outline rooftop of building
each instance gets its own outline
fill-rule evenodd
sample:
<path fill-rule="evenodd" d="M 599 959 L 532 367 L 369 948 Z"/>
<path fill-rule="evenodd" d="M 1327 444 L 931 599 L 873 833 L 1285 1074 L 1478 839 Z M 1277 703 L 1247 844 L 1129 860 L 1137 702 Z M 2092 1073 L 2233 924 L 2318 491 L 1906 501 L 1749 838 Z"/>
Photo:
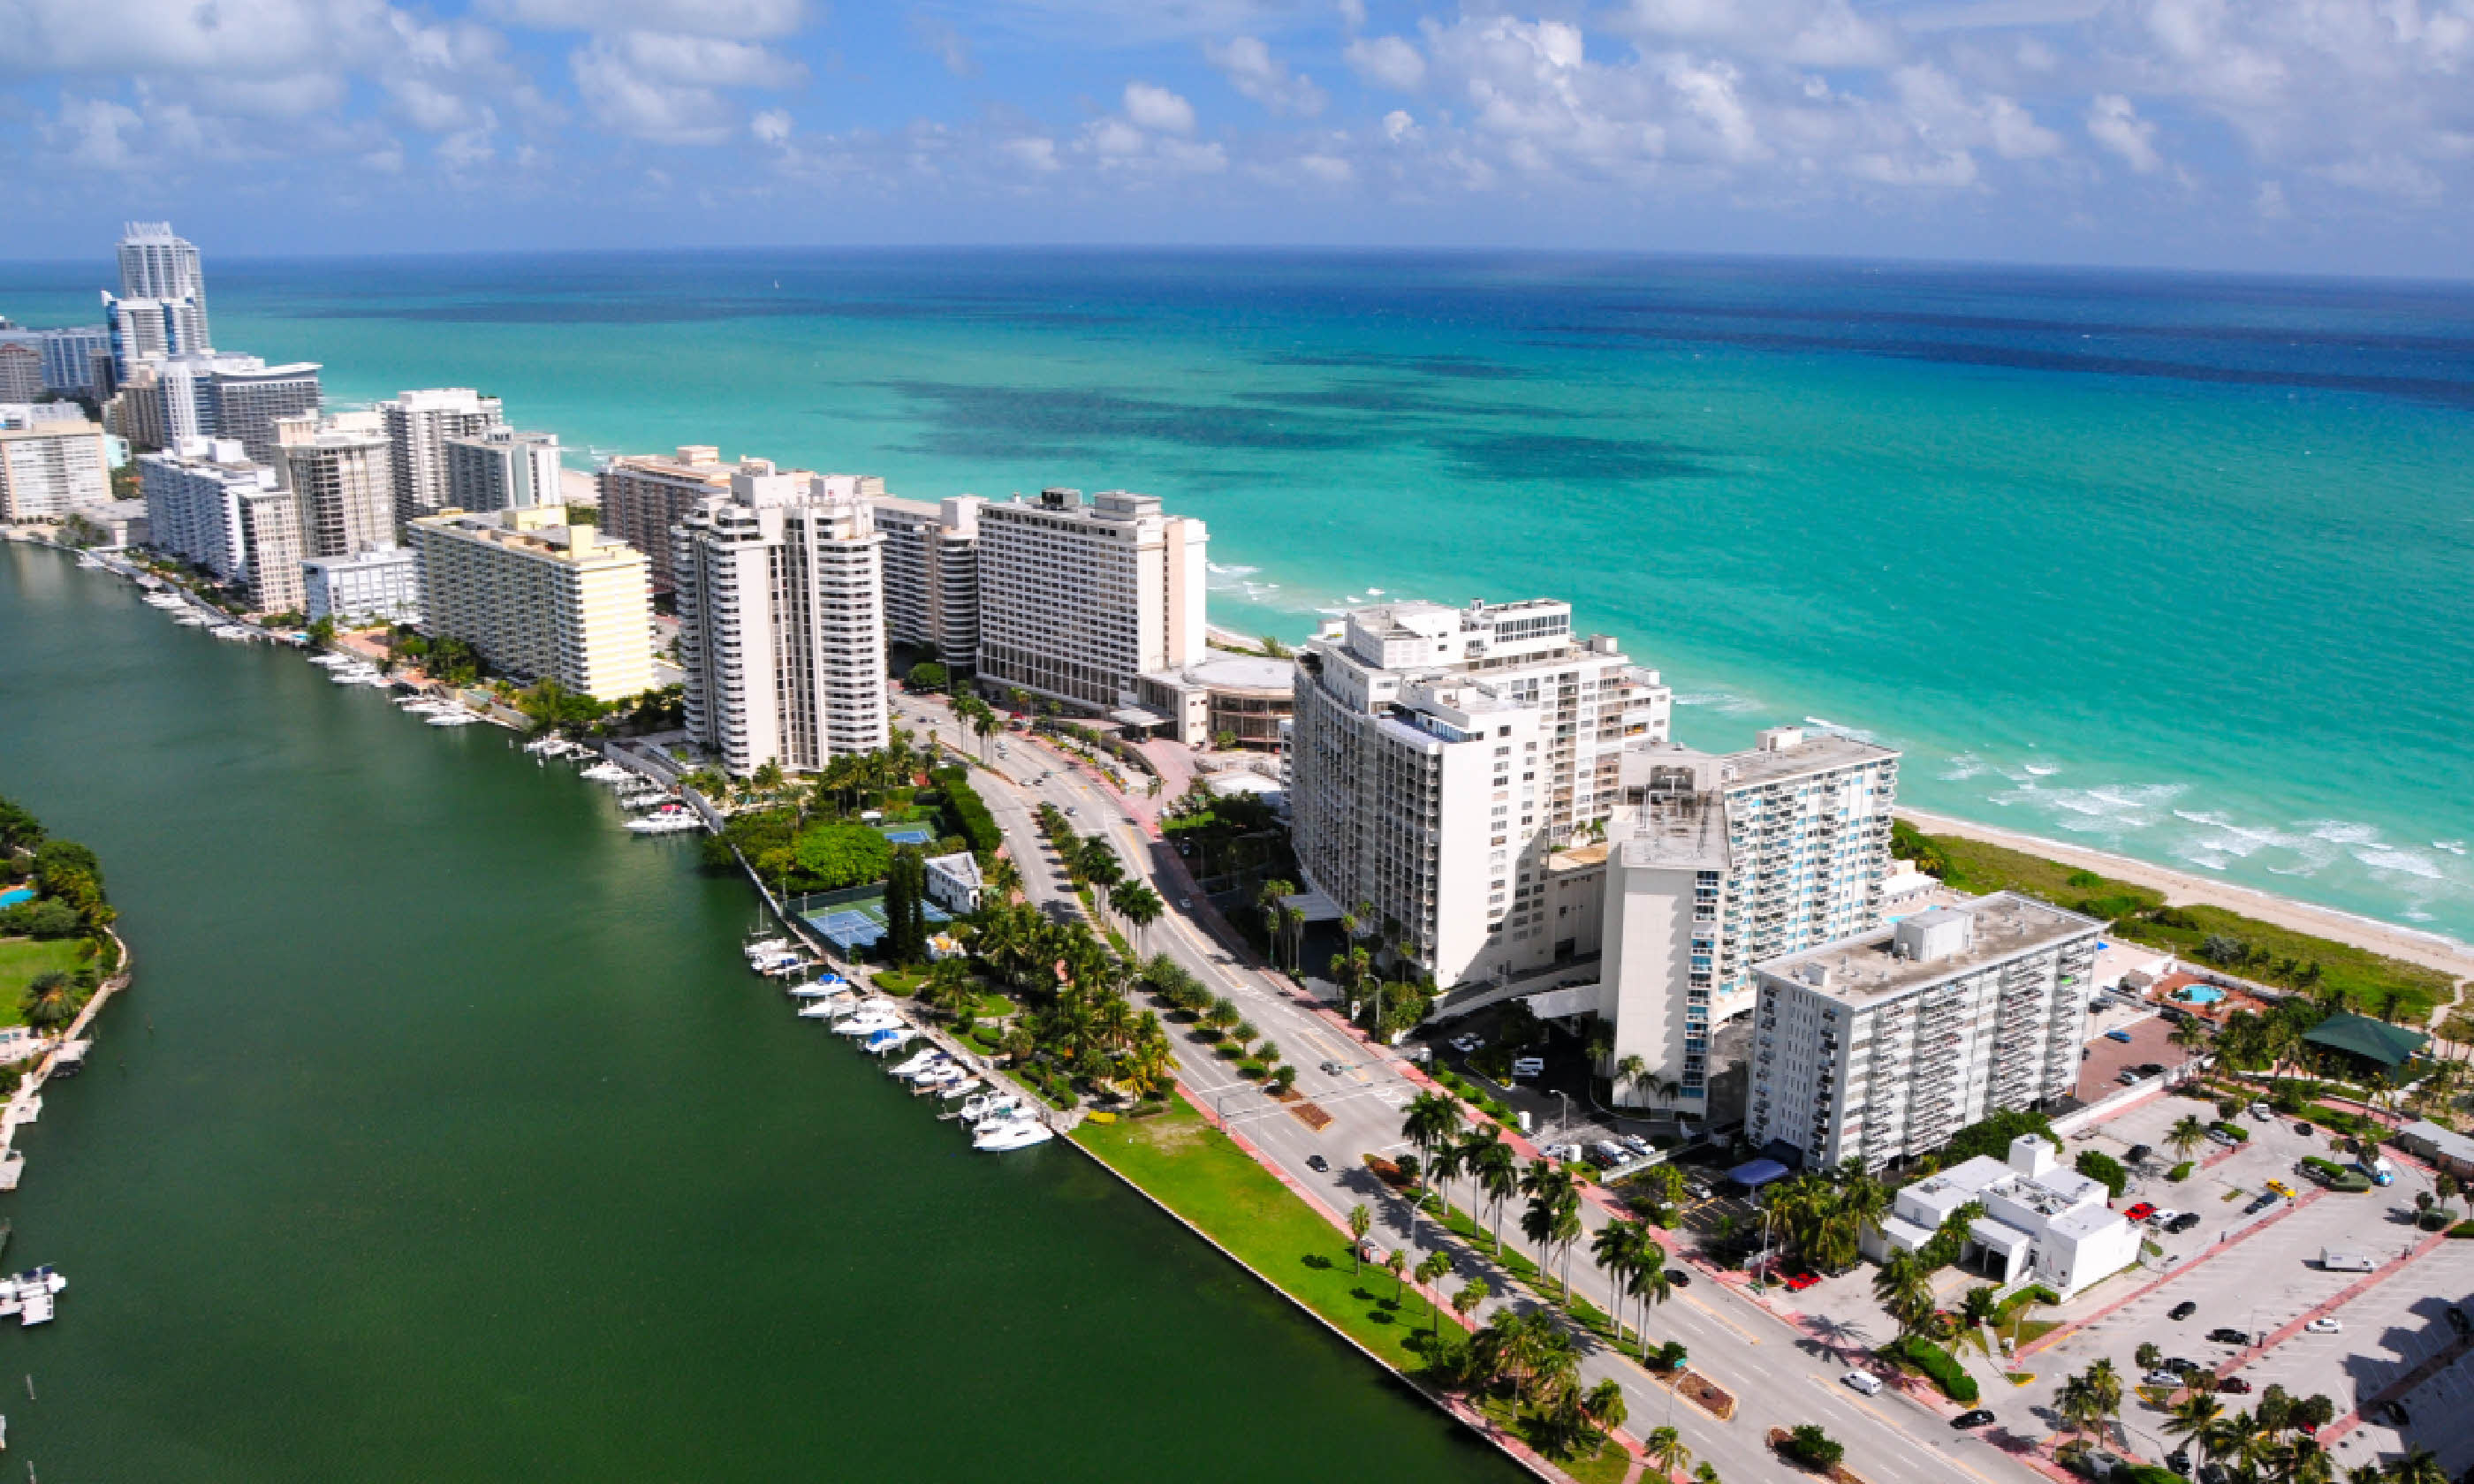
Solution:
<path fill-rule="evenodd" d="M 1198 662 L 1177 669 L 1148 674 L 1143 678 L 1163 684 L 1190 683 L 1222 690 L 1246 689 L 1289 692 L 1294 686 L 1295 666 L 1290 659 L 1213 652 Z"/>
<path fill-rule="evenodd" d="M 1809 731 L 1798 728 L 1778 728 L 1763 732 L 1756 749 L 1724 755 L 1719 767 L 1719 785 L 1725 789 L 1768 784 L 1802 776 L 1895 758 L 1900 755 L 1895 750 L 1837 731 Z"/>
<path fill-rule="evenodd" d="M 588 524 L 567 524 L 564 507 L 546 506 L 488 513 L 469 513 L 451 508 L 409 522 L 407 531 L 434 530 L 469 539 L 492 543 L 541 558 L 577 564 L 596 561 L 642 559 L 642 554 L 619 539 Z"/>
<path fill-rule="evenodd" d="M 1866 1005 L 2102 929 L 2100 922 L 2016 894 L 2004 892 L 1921 913 L 1901 922 L 1757 964 L 1755 973 L 1851 1005 Z"/>
<path fill-rule="evenodd" d="M 2426 1034 L 2349 1012 L 2332 1014 L 2301 1037 L 2314 1045 L 2339 1050 L 2393 1069 L 2407 1064 L 2430 1040 Z"/>
<path fill-rule="evenodd" d="M 1685 866 L 1722 869 L 1727 861 L 1727 832 L 1724 808 L 1689 794 L 1679 799 L 1621 807 L 1608 823 L 1608 836 L 1621 864 L 1628 867 Z"/>

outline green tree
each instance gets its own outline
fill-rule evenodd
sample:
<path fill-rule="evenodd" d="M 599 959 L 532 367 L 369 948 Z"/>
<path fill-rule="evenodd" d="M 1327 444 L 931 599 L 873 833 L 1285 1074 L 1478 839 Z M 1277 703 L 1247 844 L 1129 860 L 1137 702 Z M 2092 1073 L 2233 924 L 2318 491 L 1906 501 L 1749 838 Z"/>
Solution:
<path fill-rule="evenodd" d="M 1873 1281 L 1874 1295 L 1906 1337 L 1921 1333 L 1930 1325 L 1934 1312 L 1934 1300 L 1928 1268 L 1912 1254 L 1894 1251 L 1880 1266 Z"/>
<path fill-rule="evenodd" d="M 1405 1300 L 1405 1275 L 1409 1265 L 1405 1248 L 1395 1247 L 1387 1254 L 1384 1264 L 1395 1278 L 1395 1304 Z"/>
<path fill-rule="evenodd" d="M 1472 1280 L 1451 1294 L 1450 1303 L 1457 1315 L 1466 1320 L 1477 1307 L 1493 1295 L 1493 1289 L 1482 1280 Z"/>
<path fill-rule="evenodd" d="M 2186 1114 L 2171 1125 L 2164 1140 L 2179 1159 L 2187 1161 L 2196 1149 L 2208 1141 L 2208 1124 L 2195 1114 Z"/>
<path fill-rule="evenodd" d="M 810 826 L 796 837 L 792 857 L 804 890 L 826 891 L 838 890 L 885 878 L 892 865 L 893 848 L 881 832 L 858 823 L 833 822 Z"/>
<path fill-rule="evenodd" d="M 923 661 L 912 665 L 905 679 L 907 683 L 914 690 L 929 692 L 942 690 L 949 682 L 950 677 L 945 665 L 933 661 Z"/>
<path fill-rule="evenodd" d="M 1416 1266 L 1414 1278 L 1432 1294 L 1435 1281 L 1452 1271 L 1452 1261 L 1446 1254 L 1440 1250 L 1433 1250 Z M 1439 1331 L 1440 1312 L 1430 1296 L 1430 1333 Z"/>
<path fill-rule="evenodd" d="M 1643 1456 L 1646 1462 L 1661 1475 L 1668 1475 L 1691 1466 L 1693 1452 L 1682 1442 L 1679 1430 L 1669 1424 L 1652 1429 L 1643 1443 Z"/>
<path fill-rule="evenodd" d="M 1352 1206 L 1347 1217 L 1348 1227 L 1352 1236 L 1351 1249 L 1353 1263 L 1353 1271 L 1362 1271 L 1362 1261 L 1364 1243 L 1371 1226 L 1371 1212 L 1363 1203 Z"/>

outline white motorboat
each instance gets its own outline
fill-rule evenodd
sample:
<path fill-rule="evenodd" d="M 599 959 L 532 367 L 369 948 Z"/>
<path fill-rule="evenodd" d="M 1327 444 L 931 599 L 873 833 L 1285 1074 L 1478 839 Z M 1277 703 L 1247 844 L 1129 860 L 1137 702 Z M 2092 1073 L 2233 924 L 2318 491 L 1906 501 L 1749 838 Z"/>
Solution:
<path fill-rule="evenodd" d="M 334 652 L 326 652 L 311 656 L 307 661 L 315 666 L 330 669 L 356 662 L 350 657 Z"/>
<path fill-rule="evenodd" d="M 795 1012 L 798 1017 L 808 1018 L 830 1019 L 837 1017 L 843 1007 L 828 1001 L 814 1001 L 803 1005 Z"/>
<path fill-rule="evenodd" d="M 78 560 L 77 565 L 82 569 L 90 570 L 102 569 L 105 563 L 90 555 L 82 554 Z"/>
<path fill-rule="evenodd" d="M 862 1010 L 837 1022 L 833 1027 L 837 1034 L 851 1037 L 862 1037 L 900 1026 L 905 1023 L 897 1017 L 883 1010 Z"/>
<path fill-rule="evenodd" d="M 0 1317 L 17 1315 L 25 1328 L 45 1323 L 55 1317 L 56 1296 L 66 1287 L 66 1279 L 48 1266 L 42 1266 L 0 1281 Z"/>
<path fill-rule="evenodd" d="M 941 1049 L 932 1047 L 920 1052 L 905 1062 L 887 1068 L 888 1075 L 899 1077 L 911 1076 L 927 1070 L 945 1056 Z"/>
<path fill-rule="evenodd" d="M 617 801 L 622 807 L 632 811 L 649 810 L 677 802 L 668 793 L 659 790 L 647 790 L 640 792 L 620 795 Z"/>
<path fill-rule="evenodd" d="M 144 597 L 140 600 L 149 606 L 166 610 L 186 607 L 185 600 L 178 596 L 164 592 L 156 592 Z"/>
<path fill-rule="evenodd" d="M 980 1151 L 1004 1152 L 1030 1147 L 1051 1140 L 1055 1135 L 1045 1124 L 1031 1118 L 1019 1118 L 1002 1122 L 975 1135 L 972 1147 Z"/>
<path fill-rule="evenodd" d="M 791 942 L 785 938 L 775 937 L 743 944 L 743 950 L 753 957 L 760 953 L 779 951 L 792 947 Z"/>
<path fill-rule="evenodd" d="M 567 745 L 563 739 L 553 735 L 545 735 L 523 744 L 522 750 L 529 754 L 542 755 L 557 755 L 566 750 Z"/>
<path fill-rule="evenodd" d="M 981 1083 L 977 1076 L 966 1073 L 960 1080 L 938 1086 L 933 1089 L 938 1098 L 949 1099 L 959 1097 L 980 1090 Z"/>
<path fill-rule="evenodd" d="M 450 710 L 442 709 L 427 717 L 426 725 L 443 728 L 460 727 L 477 724 L 481 719 L 470 711 L 458 709 Z"/>
<path fill-rule="evenodd" d="M 932 1091 L 956 1086 L 972 1079 L 971 1073 L 961 1064 L 949 1060 L 910 1079 L 914 1089 L 923 1091 Z"/>
<path fill-rule="evenodd" d="M 230 641 L 246 641 L 255 637 L 252 631 L 244 627 L 233 625 L 214 626 L 210 631 L 212 636 L 220 640 Z"/>
<path fill-rule="evenodd" d="M 371 688 L 391 689 L 396 682 L 389 677 L 374 669 L 364 674 L 356 676 L 353 682 Z"/>
<path fill-rule="evenodd" d="M 833 998 L 851 994 L 847 986 L 834 980 L 820 979 L 788 986 L 787 993 L 793 998 L 813 1000 Z"/>
<path fill-rule="evenodd" d="M 187 628 L 207 628 L 212 621 L 197 614 L 182 614 L 174 618 L 176 626 Z"/>
<path fill-rule="evenodd" d="M 598 782 L 612 783 L 629 780 L 637 777 L 632 771 L 612 762 L 605 760 L 583 769 L 580 776 L 587 779 Z"/>
<path fill-rule="evenodd" d="M 918 1031 L 905 1022 L 865 1036 L 861 1042 L 861 1048 L 872 1055 L 883 1056 L 900 1048 L 918 1037 Z"/>
<path fill-rule="evenodd" d="M 692 813 L 682 811 L 675 814 L 662 814 L 628 821 L 623 827 L 639 834 L 667 834 L 701 829 L 701 823 Z"/>

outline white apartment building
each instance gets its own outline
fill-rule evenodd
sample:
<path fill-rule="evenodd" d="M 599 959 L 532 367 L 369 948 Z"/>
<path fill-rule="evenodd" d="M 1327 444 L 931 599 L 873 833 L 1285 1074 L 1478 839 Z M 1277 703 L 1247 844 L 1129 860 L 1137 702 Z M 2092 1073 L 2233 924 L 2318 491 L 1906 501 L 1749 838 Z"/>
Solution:
<path fill-rule="evenodd" d="M 109 501 L 109 452 L 103 429 L 86 421 L 30 421 L 26 427 L 0 429 L 0 521 L 50 521 L 63 518 L 73 507 Z"/>
<path fill-rule="evenodd" d="M 392 497 L 398 519 L 402 522 L 432 514 L 455 502 L 449 497 L 449 441 L 471 438 L 503 421 L 500 399 L 483 396 L 472 388 L 438 388 L 404 392 L 376 405 L 392 460 Z"/>
<path fill-rule="evenodd" d="M 1746 1135 L 1756 1144 L 1779 1140 L 1804 1151 L 1808 1168 L 1860 1158 L 1869 1169 L 1937 1148 L 1959 1129 L 1998 1112 L 2026 1109 L 2065 1095 L 2076 1079 L 2100 922 L 2015 894 L 2001 893 L 1910 916 L 1898 922 L 1763 962 L 1756 968 L 1758 994 Z"/>
<path fill-rule="evenodd" d="M 748 776 L 768 761 L 796 772 L 818 772 L 836 755 L 884 748 L 888 736 L 881 548 L 872 507 L 855 477 L 777 471 L 749 460 L 730 479 L 730 494 L 702 500 L 675 528 L 672 553 L 688 730 L 735 776 Z"/>
<path fill-rule="evenodd" d="M 518 430 L 495 424 L 470 436 L 450 438 L 444 442 L 446 504 L 469 513 L 564 504 L 560 445 L 555 433 Z"/>
<path fill-rule="evenodd" d="M 336 558 L 395 544 L 396 511 L 390 467 L 390 443 L 378 413 L 348 413 L 323 419 L 313 414 L 284 419 L 277 423 L 279 473 L 300 502 L 302 535 L 306 556 Z"/>
<path fill-rule="evenodd" d="M 884 582 L 887 639 L 925 649 L 949 667 L 975 665 L 980 635 L 978 558 L 979 512 L 988 501 L 967 493 L 934 503 L 878 495 L 873 500 L 877 528 L 884 536 Z"/>
<path fill-rule="evenodd" d="M 279 489 L 245 489 L 232 491 L 233 529 L 242 561 L 236 576 L 248 590 L 250 610 L 262 613 L 288 613 L 301 611 L 304 601 L 303 562 L 305 554 L 298 503 L 291 492 Z"/>
<path fill-rule="evenodd" d="M 278 459 L 277 424 L 284 419 L 318 413 L 323 401 L 320 363 L 288 363 L 270 367 L 255 356 L 218 355 L 211 359 L 211 373 L 202 389 L 206 405 L 200 419 L 209 436 L 239 439 L 252 461 L 272 464 Z"/>
<path fill-rule="evenodd" d="M 1868 930 L 1879 922 L 1896 786 L 1898 753 L 1856 738 L 1782 727 L 1762 731 L 1753 751 L 1714 755 L 1662 741 L 1635 746 L 1620 760 L 1624 810 L 1609 824 L 1602 914 L 1603 953 L 1595 1008 L 1615 1029 L 1612 1065 L 1637 1055 L 1651 1070 L 1649 1082 L 1617 1089 L 1620 1102 L 1708 1113 L 1711 1038 L 1719 1024 L 1753 1009 L 1756 962 Z"/>
<path fill-rule="evenodd" d="M 526 680 L 554 679 L 567 687 L 613 703 L 653 689 L 647 564 L 643 554 L 589 525 L 565 525 L 563 506 L 547 506 L 480 515 L 448 512 L 415 520 L 406 528 L 420 563 L 423 632 L 469 642 L 492 669 Z"/>
<path fill-rule="evenodd" d="M 976 672 L 984 689 L 1017 688 L 1084 712 L 1102 712 L 1132 705 L 1136 677 L 1195 663 L 1204 656 L 1206 529 L 1199 519 L 1165 515 L 1157 497 L 1120 491 L 1103 491 L 1086 501 L 1079 490 L 1051 488 L 1032 498 L 987 503 L 978 511 L 980 633 Z"/>
<path fill-rule="evenodd" d="M 168 222 L 133 222 L 126 224 L 117 251 L 121 297 L 133 299 L 184 300 L 194 306 L 202 345 L 206 343 L 206 300 L 201 255 L 193 244 L 174 233 Z"/>
<path fill-rule="evenodd" d="M 1305 881 L 1346 909 L 1366 902 L 1376 923 L 1398 923 L 1407 952 L 1444 987 L 1505 976 L 1553 960 L 1569 938 L 1549 879 L 1549 855 L 1602 822 L 1619 802 L 1623 749 L 1665 738 L 1672 697 L 1654 673 L 1635 666 L 1608 636 L 1577 637 L 1567 603 L 1537 600 L 1457 609 L 1420 601 L 1361 608 L 1329 625 L 1298 655 L 1288 765 L 1293 840 Z"/>
<path fill-rule="evenodd" d="M 1960 1252 L 1960 1264 L 2002 1283 L 2033 1281 L 2051 1288 L 2065 1304 L 2096 1283 L 2139 1262 L 2141 1231 L 2109 1207 L 2105 1185 L 2058 1164 L 2050 1142 L 2031 1133 L 2013 1140 L 2006 1161 L 1978 1156 L 1895 1192 L 1890 1212 L 1863 1240 L 1866 1254 L 1880 1259 L 1892 1251 L 1916 1252 L 1963 1206 L 1979 1203 L 1985 1213 L 1971 1220 Z"/>
<path fill-rule="evenodd" d="M 193 299 L 116 297 L 106 290 L 101 294 L 115 380 L 126 382 L 136 366 L 148 360 L 211 352 L 203 304 Z"/>
<path fill-rule="evenodd" d="M 222 580 L 231 580 L 246 569 L 236 501 L 241 494 L 280 488 L 275 470 L 250 462 L 237 440 L 188 440 L 172 449 L 144 455 L 137 460 L 152 548 L 178 557 Z"/>
<path fill-rule="evenodd" d="M 309 620 L 331 619 L 341 628 L 355 628 L 377 624 L 421 625 L 421 569 L 417 554 L 408 547 L 383 547 L 348 557 L 311 558 L 303 562 L 305 614 Z"/>
<path fill-rule="evenodd" d="M 740 467 L 723 463 L 716 445 L 680 445 L 672 457 L 628 456 L 611 460 L 598 473 L 598 507 L 602 528 L 647 554 L 654 591 L 667 594 L 673 590 L 671 530 L 702 500 L 730 491 L 730 477 Z M 747 461 L 768 472 L 773 466 L 763 461 Z"/>

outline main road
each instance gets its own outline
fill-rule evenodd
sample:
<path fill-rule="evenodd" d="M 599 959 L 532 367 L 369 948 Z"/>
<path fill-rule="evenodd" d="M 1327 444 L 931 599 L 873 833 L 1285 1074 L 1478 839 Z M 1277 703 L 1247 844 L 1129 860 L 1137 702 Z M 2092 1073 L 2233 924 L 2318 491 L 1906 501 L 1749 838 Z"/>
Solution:
<path fill-rule="evenodd" d="M 1290 1182 L 1338 1213 L 1365 1204 L 1386 1244 L 1443 1249 L 1456 1265 L 1436 1286 L 1446 1294 L 1474 1278 L 1489 1281 L 1498 1293 L 1476 1312 L 1539 1306 L 1497 1267 L 1413 1209 L 1364 1167 L 1362 1155 L 1400 1152 L 1402 1111 L 1423 1089 L 1409 1076 L 1405 1059 L 1335 1024 L 1322 1008 L 1249 964 L 1240 949 L 1207 930 L 1193 908 L 1194 889 L 1172 847 L 1152 838 L 1116 795 L 1047 746 L 1006 732 L 982 778 L 999 780 L 982 791 L 1035 903 L 1054 914 L 1082 911 L 1034 817 L 1042 802 L 1068 810 L 1081 834 L 1101 836 L 1159 893 L 1168 909 L 1148 933 L 1145 951 L 1162 951 L 1239 1008 L 1298 1071 L 1296 1087 L 1333 1120 L 1315 1131 L 1196 1042 L 1177 1046 L 1180 1082 L 1190 1098 L 1243 1137 Z M 1976 1434 L 1956 1432 L 1925 1409 L 1887 1391 L 1866 1399 L 1839 1381 L 1849 1364 L 1727 1285 L 1705 1278 L 1657 1308 L 1647 1329 L 1686 1346 L 1690 1367 L 1736 1396 L 1735 1420 L 1722 1424 L 1671 1395 L 1629 1357 L 1582 1330 L 1584 1383 L 1613 1378 L 1623 1387 L 1633 1433 L 1672 1423 L 1698 1462 L 1710 1462 L 1725 1481 L 1808 1478 L 1774 1456 L 1763 1441 L 1768 1427 L 1815 1423 L 1846 1447 L 1846 1466 L 1875 1481 L 1933 1479 L 1954 1484 L 2045 1484 L 2046 1477 Z M 896 707 L 901 724 L 977 758 L 983 744 L 953 720 L 941 698 L 906 695 Z M 1574 1291 L 1603 1311 L 1616 1312 L 1608 1279 L 1588 1258 L 1589 1239 L 1610 1217 L 1594 1205 L 1584 1204 L 1585 1233 L 1574 1246 L 1570 1266 Z M 1516 1233 L 1517 1209 L 1507 1209 L 1504 1234 L 1535 1261 L 1539 1253 Z M 2024 1413 L 2001 1419 L 2029 1436 L 2045 1431 Z"/>

